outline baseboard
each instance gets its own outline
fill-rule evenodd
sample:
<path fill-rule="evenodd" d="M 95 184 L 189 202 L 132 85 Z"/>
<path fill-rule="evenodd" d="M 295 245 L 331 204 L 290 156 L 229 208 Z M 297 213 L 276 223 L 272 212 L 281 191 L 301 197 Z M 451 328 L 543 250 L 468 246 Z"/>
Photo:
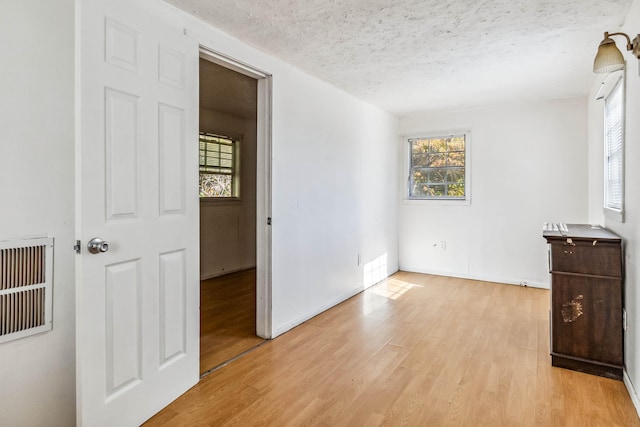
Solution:
<path fill-rule="evenodd" d="M 623 372 L 623 381 L 628 391 L 630 397 L 634 406 L 640 419 L 640 399 L 630 378 L 628 375 L 626 369 Z"/>
<path fill-rule="evenodd" d="M 255 264 L 252 266 L 247 266 L 241 267 L 234 269 L 222 271 L 206 275 L 202 275 L 199 280 L 202 281 L 234 273 L 254 268 L 256 268 Z"/>
<path fill-rule="evenodd" d="M 520 280 L 511 278 L 497 277 L 481 276 L 457 273 L 430 270 L 406 266 L 400 266 L 400 271 L 410 272 L 433 275 L 481 281 L 498 283 L 521 286 L 525 282 L 527 287 L 531 287 L 545 289 L 549 289 L 549 285 L 546 283 L 538 282 L 534 282 L 526 280 Z"/>
<path fill-rule="evenodd" d="M 359 286 L 346 293 L 329 303 L 321 306 L 312 312 L 305 315 L 293 321 L 281 326 L 274 330 L 272 338 L 274 338 L 294 328 L 329 309 L 330 309 L 375 285 L 375 284 L 364 287 L 365 286 Z M 376 284 L 381 282 L 396 272 L 389 273 L 389 274 L 378 282 Z"/>
<path fill-rule="evenodd" d="M 305 315 L 274 330 L 272 339 L 294 328 L 329 309 L 343 302 L 364 291 L 366 289 L 361 286 L 354 289 L 349 292 L 342 295 L 335 300 L 318 308 L 312 312 Z"/>

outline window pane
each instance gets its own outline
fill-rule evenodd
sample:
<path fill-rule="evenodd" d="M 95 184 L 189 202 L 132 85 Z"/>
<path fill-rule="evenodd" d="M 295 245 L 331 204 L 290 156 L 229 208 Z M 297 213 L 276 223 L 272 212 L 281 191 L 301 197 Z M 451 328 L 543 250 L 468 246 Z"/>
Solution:
<path fill-rule="evenodd" d="M 445 195 L 446 186 L 444 185 L 430 185 L 429 188 L 428 193 L 429 191 L 429 196 L 436 197 L 441 197 Z"/>
<path fill-rule="evenodd" d="M 430 142 L 430 152 L 443 152 L 443 153 L 447 151 L 447 139 L 437 138 L 439 139 L 431 139 Z"/>
<path fill-rule="evenodd" d="M 411 152 L 410 163 L 410 181 L 409 196 L 417 198 L 458 198 L 465 199 L 466 177 L 465 173 L 466 165 L 466 133 L 454 136 L 430 138 L 414 138 L 409 140 Z"/>
<path fill-rule="evenodd" d="M 430 185 L 418 183 L 414 183 L 414 189 L 413 193 L 420 196 L 425 197 L 429 197 L 440 196 L 444 195 L 444 191 L 445 185 Z"/>
<path fill-rule="evenodd" d="M 428 195 L 427 190 L 428 192 L 428 186 L 424 185 L 416 184 L 413 185 L 412 193 L 416 195 L 417 196 L 427 197 Z"/>
<path fill-rule="evenodd" d="M 465 173 L 464 169 L 453 169 L 447 171 L 447 182 L 452 183 L 464 183 Z"/>
<path fill-rule="evenodd" d="M 208 174 L 200 173 L 200 197 L 232 197 L 232 179 L 231 175 L 215 174 Z"/>
<path fill-rule="evenodd" d="M 454 166 L 458 167 L 460 166 L 464 166 L 465 160 L 465 153 L 463 152 L 453 152 L 448 154 L 448 161 L 447 165 L 450 166 Z"/>
<path fill-rule="evenodd" d="M 445 163 L 446 155 L 446 154 L 434 154 L 429 156 L 427 164 L 428 167 L 443 167 L 447 164 Z"/>
<path fill-rule="evenodd" d="M 465 147 L 464 146 L 464 137 L 454 137 L 456 138 L 451 138 L 449 141 L 449 145 L 448 150 L 451 151 L 464 151 Z"/>
<path fill-rule="evenodd" d="M 460 184 L 449 184 L 447 190 L 447 196 L 452 197 L 464 197 L 465 195 L 464 184 L 462 183 L 458 183 Z"/>
<path fill-rule="evenodd" d="M 428 173 L 430 183 L 444 183 L 445 179 L 445 171 L 443 170 L 433 170 Z"/>
<path fill-rule="evenodd" d="M 417 167 L 423 167 L 428 166 L 429 156 L 425 153 L 421 153 L 419 154 L 414 154 L 412 160 L 412 164 Z"/>
<path fill-rule="evenodd" d="M 428 182 L 428 173 L 424 173 L 421 171 L 414 171 L 412 178 L 412 181 L 417 184 L 427 184 Z"/>
<path fill-rule="evenodd" d="M 236 164 L 235 153 L 235 149 L 237 141 L 227 137 L 204 133 L 201 133 L 199 146 L 200 150 L 199 158 L 200 162 L 200 197 L 233 197 L 237 195 L 234 192 L 235 185 L 234 178 L 237 174 L 235 170 Z"/>
<path fill-rule="evenodd" d="M 410 139 L 412 146 L 412 153 L 424 153 L 428 152 L 429 142 L 429 140 L 417 139 L 412 139 L 411 141 Z"/>

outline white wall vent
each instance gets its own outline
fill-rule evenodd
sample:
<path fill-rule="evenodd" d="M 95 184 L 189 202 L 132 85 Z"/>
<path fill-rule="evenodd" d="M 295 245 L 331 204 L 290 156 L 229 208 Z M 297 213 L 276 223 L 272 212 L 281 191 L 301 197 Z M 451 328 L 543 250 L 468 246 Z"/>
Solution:
<path fill-rule="evenodd" d="M 9 241 L 0 241 L 0 343 L 51 330 L 52 326 L 52 280 L 53 238 L 30 239 Z"/>

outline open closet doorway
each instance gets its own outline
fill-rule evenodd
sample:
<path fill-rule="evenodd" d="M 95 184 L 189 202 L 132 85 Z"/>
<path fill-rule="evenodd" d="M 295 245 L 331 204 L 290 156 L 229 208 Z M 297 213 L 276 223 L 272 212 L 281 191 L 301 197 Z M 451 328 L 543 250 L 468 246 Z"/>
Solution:
<path fill-rule="evenodd" d="M 200 112 L 199 117 L 200 145 L 200 274 L 201 280 L 200 371 L 202 375 L 262 343 L 265 339 L 258 336 L 256 311 L 258 296 L 256 270 L 257 265 L 258 153 L 258 96 L 259 84 L 257 79 L 213 62 L 205 55 L 200 56 Z"/>

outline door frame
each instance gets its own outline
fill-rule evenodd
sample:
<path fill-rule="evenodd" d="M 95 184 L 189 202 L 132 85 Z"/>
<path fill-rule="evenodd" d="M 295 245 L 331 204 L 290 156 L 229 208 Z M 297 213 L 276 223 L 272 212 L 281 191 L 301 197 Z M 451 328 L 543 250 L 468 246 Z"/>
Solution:
<path fill-rule="evenodd" d="M 257 80 L 257 119 L 256 206 L 256 334 L 260 337 L 266 339 L 272 338 L 272 236 L 271 229 L 272 193 L 272 75 L 249 65 L 236 60 L 200 44 L 200 58 L 204 59 Z"/>

